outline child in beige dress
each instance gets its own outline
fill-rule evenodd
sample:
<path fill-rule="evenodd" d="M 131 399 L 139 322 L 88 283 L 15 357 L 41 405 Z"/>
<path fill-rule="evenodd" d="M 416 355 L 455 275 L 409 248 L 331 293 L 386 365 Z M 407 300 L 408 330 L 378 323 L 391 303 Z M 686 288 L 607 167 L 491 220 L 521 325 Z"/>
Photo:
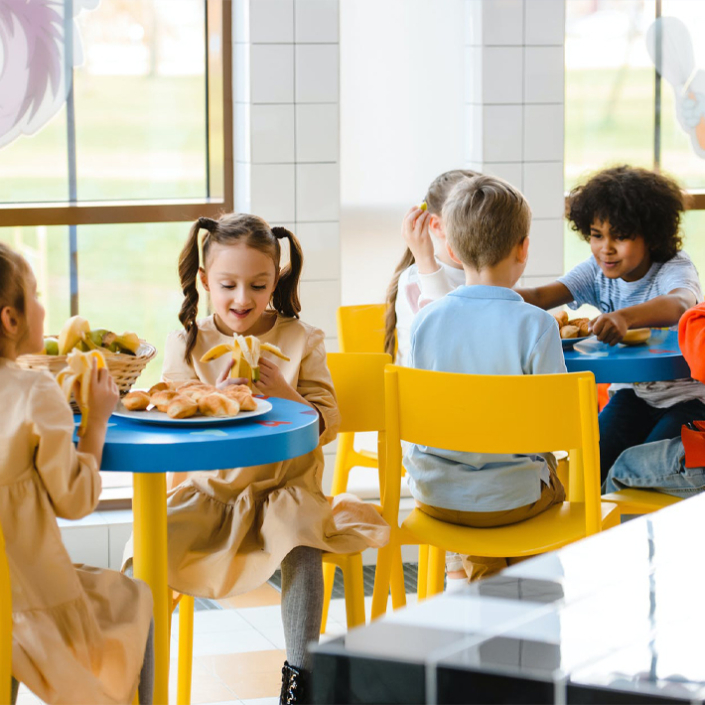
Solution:
<path fill-rule="evenodd" d="M 0 521 L 4 534 L 11 581 L 13 618 L 13 701 L 19 680 L 45 703 L 132 703 L 139 682 L 140 703 L 151 703 L 153 669 L 149 635 L 153 601 L 148 586 L 113 571 L 72 564 L 61 538 L 56 518 L 78 519 L 95 510 L 101 489 L 99 469 L 108 419 L 118 399 L 117 388 L 107 370 L 93 371 L 88 422 L 76 451 L 72 441 L 74 426 L 72 413 L 56 381 L 48 373 L 20 369 L 15 361 L 18 355 L 42 350 L 44 310 L 37 298 L 36 281 L 25 259 L 0 243 Z"/>
<path fill-rule="evenodd" d="M 218 343 L 232 343 L 233 334 L 253 335 L 280 348 L 290 361 L 260 359 L 260 379 L 254 392 L 295 401 L 310 406 L 319 416 L 320 444 L 314 451 L 298 458 L 266 465 L 195 473 L 168 494 L 169 584 L 176 590 L 197 596 L 220 598 L 243 593 L 264 584 L 281 563 L 282 573 L 282 615 L 288 656 L 283 671 L 282 699 L 291 702 L 305 702 L 309 662 L 306 643 L 318 640 L 323 599 L 321 552 L 353 552 L 386 544 L 390 530 L 375 510 L 350 495 L 341 495 L 331 504 L 322 492 L 323 444 L 334 440 L 339 419 L 334 390 L 327 366 L 323 332 L 299 320 L 298 284 L 303 262 L 300 245 L 292 233 L 252 215 L 225 215 L 217 221 L 204 217 L 195 223 L 180 257 L 179 270 L 185 298 L 179 317 L 185 329 L 171 334 L 166 343 L 163 378 L 175 381 L 198 379 L 219 386 L 246 381 L 227 379 L 233 362 L 223 357 L 207 363 L 198 362 L 203 354 Z M 197 322 L 198 294 L 197 277 L 208 292 L 214 314 Z M 280 270 L 280 239 L 288 240 L 290 263 Z M 199 254 L 199 232 L 206 230 Z"/>

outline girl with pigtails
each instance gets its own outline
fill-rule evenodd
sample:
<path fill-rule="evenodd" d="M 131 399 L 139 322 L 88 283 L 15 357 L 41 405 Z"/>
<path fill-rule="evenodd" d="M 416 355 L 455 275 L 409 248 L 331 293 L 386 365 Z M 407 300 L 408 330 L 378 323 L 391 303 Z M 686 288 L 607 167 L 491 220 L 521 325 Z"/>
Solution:
<path fill-rule="evenodd" d="M 184 299 L 179 316 L 183 329 L 168 335 L 162 378 L 177 382 L 197 379 L 220 387 L 245 381 L 228 379 L 233 359 L 222 358 L 206 363 L 199 362 L 204 353 L 220 343 L 232 343 L 233 334 L 253 335 L 280 348 L 290 360 L 260 358 L 260 377 L 254 392 L 304 403 L 319 413 L 320 444 L 312 453 L 286 461 L 259 466 L 189 474 L 188 479 L 169 492 L 168 504 L 169 585 L 185 594 L 218 599 L 246 592 L 264 584 L 281 564 L 282 576 L 282 613 L 287 655 L 283 670 L 282 701 L 307 702 L 310 663 L 306 645 L 319 639 L 323 598 L 321 552 L 355 552 L 386 543 L 389 530 L 375 510 L 350 495 L 339 495 L 331 504 L 322 492 L 321 481 L 324 466 L 322 445 L 333 440 L 340 421 L 332 381 L 327 367 L 323 331 L 301 321 L 298 287 L 304 258 L 297 238 L 284 227 L 270 227 L 262 218 L 245 214 L 227 214 L 216 220 L 201 217 L 192 227 L 178 265 Z M 209 295 L 213 315 L 197 320 L 199 298 L 197 279 Z M 289 264 L 280 268 L 281 240 L 288 240 Z"/>

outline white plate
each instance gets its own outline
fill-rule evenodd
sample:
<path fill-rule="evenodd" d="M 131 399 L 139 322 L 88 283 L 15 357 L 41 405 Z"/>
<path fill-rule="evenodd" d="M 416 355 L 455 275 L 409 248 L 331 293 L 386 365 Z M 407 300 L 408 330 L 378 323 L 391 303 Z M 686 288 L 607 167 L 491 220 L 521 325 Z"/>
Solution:
<path fill-rule="evenodd" d="M 165 412 L 161 412 L 154 408 L 143 411 L 128 411 L 120 402 L 112 415 L 134 421 L 151 424 L 174 425 L 208 425 L 230 423 L 261 416 L 272 409 L 272 403 L 263 399 L 255 398 L 257 409 L 249 412 L 240 412 L 237 416 L 221 417 L 214 417 L 198 416 L 180 419 L 172 419 Z"/>

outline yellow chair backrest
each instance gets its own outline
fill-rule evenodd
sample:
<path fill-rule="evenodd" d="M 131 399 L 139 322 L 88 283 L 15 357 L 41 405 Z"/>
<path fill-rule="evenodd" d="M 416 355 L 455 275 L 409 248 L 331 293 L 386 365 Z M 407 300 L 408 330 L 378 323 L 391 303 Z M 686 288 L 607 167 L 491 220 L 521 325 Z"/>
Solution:
<path fill-rule="evenodd" d="M 0 527 L 0 704 L 9 704 L 11 699 L 12 653 L 12 605 L 10 575 L 6 554 L 4 536 Z"/>
<path fill-rule="evenodd" d="M 391 356 L 383 353 L 329 353 L 326 359 L 332 376 L 337 398 L 338 406 L 341 416 L 341 426 L 338 432 L 384 432 L 386 422 L 384 410 L 384 371 L 386 366 L 392 362 Z"/>
<path fill-rule="evenodd" d="M 387 471 L 385 475 L 386 499 L 393 503 L 398 492 L 401 461 L 401 441 L 464 452 L 530 454 L 562 449 L 571 451 L 571 501 L 585 502 L 587 533 L 594 533 L 600 526 L 599 448 L 594 375 L 588 372 L 549 375 L 501 376 L 469 375 L 426 371 L 389 365 L 385 372 L 387 428 Z"/>
<path fill-rule="evenodd" d="M 373 305 L 344 306 L 338 307 L 337 316 L 339 345 L 341 352 L 350 353 L 384 353 L 385 324 L 386 304 L 371 304 Z"/>

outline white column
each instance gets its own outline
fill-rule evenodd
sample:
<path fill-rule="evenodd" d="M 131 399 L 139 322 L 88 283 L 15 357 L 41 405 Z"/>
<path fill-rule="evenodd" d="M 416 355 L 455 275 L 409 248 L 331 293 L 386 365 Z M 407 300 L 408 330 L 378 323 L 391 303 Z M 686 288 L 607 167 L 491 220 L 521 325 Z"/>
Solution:
<path fill-rule="evenodd" d="M 466 0 L 466 142 L 465 159 L 467 167 L 504 178 L 522 190 L 531 206 L 533 214 L 529 262 L 523 284 L 531 286 L 554 280 L 563 273 L 564 125 L 564 68 L 565 0 Z"/>
<path fill-rule="evenodd" d="M 233 31 L 235 46 L 233 57 L 234 102 L 235 210 L 260 215 L 272 225 L 285 225 L 300 239 L 304 253 L 304 268 L 301 289 L 302 319 L 325 330 L 327 349 L 335 349 L 336 330 L 335 313 L 340 302 L 339 185 L 339 0 L 234 0 Z"/>

